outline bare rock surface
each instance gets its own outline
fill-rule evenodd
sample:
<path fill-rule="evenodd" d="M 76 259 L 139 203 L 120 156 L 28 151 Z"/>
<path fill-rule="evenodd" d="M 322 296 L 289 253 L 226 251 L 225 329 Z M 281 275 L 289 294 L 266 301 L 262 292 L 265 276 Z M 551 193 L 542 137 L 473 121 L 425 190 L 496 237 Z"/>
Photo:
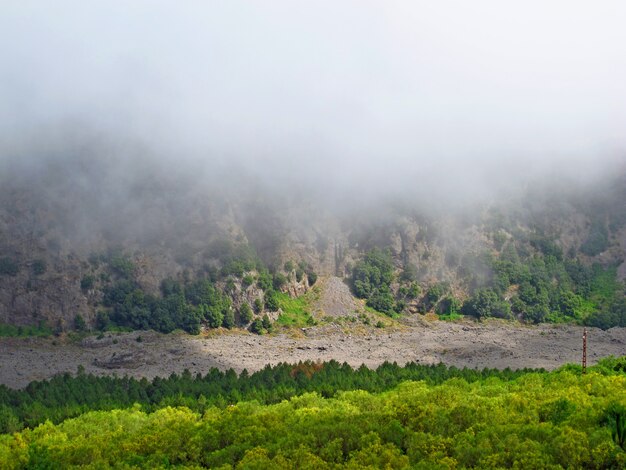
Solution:
<path fill-rule="evenodd" d="M 321 292 L 320 298 L 313 307 L 314 313 L 318 316 L 330 316 L 335 317 L 353 315 L 362 311 L 363 307 L 359 301 L 352 296 L 349 286 L 341 279 L 334 276 L 322 279 L 320 288 Z"/>
<path fill-rule="evenodd" d="M 375 367 L 386 361 L 404 363 L 412 361 L 428 364 L 441 362 L 459 367 L 484 368 L 509 368 L 542 367 L 550 370 L 566 363 L 577 363 L 581 359 L 582 327 L 567 325 L 544 325 L 530 327 L 500 322 L 476 323 L 472 321 L 453 323 L 435 321 L 382 329 L 370 327 L 348 328 L 341 325 L 331 324 L 276 335 L 258 336 L 235 330 L 196 336 L 181 334 L 164 335 L 153 332 L 138 332 L 107 335 L 102 339 L 92 338 L 78 342 L 61 339 L 25 338 L 0 338 L 0 383 L 15 388 L 25 387 L 30 381 L 46 379 L 63 372 L 75 373 L 80 365 L 89 373 L 100 375 L 112 374 L 151 378 L 189 369 L 192 373 L 206 373 L 212 368 L 256 371 L 268 364 L 286 362 L 335 360 L 357 366 Z M 626 354 L 626 328 L 614 328 L 606 331 L 590 328 L 588 344 L 588 361 L 591 365 L 603 356 Z"/>

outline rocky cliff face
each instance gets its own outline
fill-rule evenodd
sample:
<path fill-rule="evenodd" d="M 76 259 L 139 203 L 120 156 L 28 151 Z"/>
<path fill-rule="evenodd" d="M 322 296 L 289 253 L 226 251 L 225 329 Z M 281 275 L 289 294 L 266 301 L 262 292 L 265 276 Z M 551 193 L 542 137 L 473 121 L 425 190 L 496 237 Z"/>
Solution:
<path fill-rule="evenodd" d="M 532 250 L 534 236 L 552 242 L 564 252 L 583 259 L 586 263 L 619 264 L 618 272 L 623 279 L 626 275 L 626 178 L 620 175 L 599 191 L 541 191 L 534 195 L 530 190 L 516 199 L 445 211 L 428 210 L 422 202 L 382 203 L 353 210 L 317 206 L 314 200 L 301 198 L 294 202 L 289 195 L 275 192 L 268 196 L 249 181 L 228 190 L 206 183 L 202 176 L 151 169 L 126 173 L 110 165 L 84 165 L 78 160 L 4 175 L 0 191 L 0 322 L 22 325 L 43 322 L 53 326 L 59 322 L 69 324 L 77 313 L 92 322 L 103 295 L 98 282 L 108 274 L 97 258 L 103 254 L 122 253 L 132 261 L 135 279 L 146 292 L 158 293 L 161 281 L 167 277 L 180 280 L 196 278 L 219 264 L 219 240 L 252 246 L 267 266 L 281 267 L 286 261 L 304 262 L 321 274 L 347 276 L 364 252 L 374 247 L 390 248 L 397 271 L 412 265 L 423 287 L 445 280 L 460 296 L 471 287 L 468 283 L 468 260 L 486 251 L 497 251 L 509 240 L 527 240 Z M 251 303 L 261 294 L 239 284 L 233 295 L 235 307 L 244 301 Z M 295 297 L 305 292 L 307 284 L 292 282 L 284 289 Z"/>

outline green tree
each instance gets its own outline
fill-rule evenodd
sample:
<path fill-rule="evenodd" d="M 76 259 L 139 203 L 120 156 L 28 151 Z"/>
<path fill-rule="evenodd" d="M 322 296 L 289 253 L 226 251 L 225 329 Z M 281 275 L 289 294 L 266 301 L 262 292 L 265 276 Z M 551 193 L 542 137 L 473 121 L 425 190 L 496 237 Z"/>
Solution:
<path fill-rule="evenodd" d="M 277 293 L 273 290 L 269 290 L 265 292 L 264 301 L 264 306 L 270 311 L 277 311 L 279 308 L 279 302 Z"/>
<path fill-rule="evenodd" d="M 87 328 L 84 318 L 79 314 L 77 314 L 74 318 L 74 328 L 78 331 L 85 331 Z"/>
<path fill-rule="evenodd" d="M 247 325 L 252 319 L 253 315 L 252 309 L 251 309 L 249 304 L 244 302 L 241 306 L 239 310 L 239 314 L 240 320 L 243 325 Z"/>
<path fill-rule="evenodd" d="M 373 294 L 375 290 L 384 286 L 388 289 L 393 279 L 393 266 L 389 252 L 384 252 L 377 248 L 366 253 L 365 257 L 356 264 L 353 270 L 353 286 L 355 293 L 358 297 L 367 299 Z"/>
<path fill-rule="evenodd" d="M 231 329 L 234 325 L 235 323 L 234 314 L 233 310 L 229 308 L 225 311 L 224 316 L 222 323 L 222 326 L 228 329 Z"/>
<path fill-rule="evenodd" d="M 491 289 L 479 289 L 472 297 L 465 302 L 462 309 L 464 314 L 471 315 L 481 319 L 491 317 L 506 318 L 510 317 L 510 305 L 505 301 L 500 299 L 498 295 Z"/>

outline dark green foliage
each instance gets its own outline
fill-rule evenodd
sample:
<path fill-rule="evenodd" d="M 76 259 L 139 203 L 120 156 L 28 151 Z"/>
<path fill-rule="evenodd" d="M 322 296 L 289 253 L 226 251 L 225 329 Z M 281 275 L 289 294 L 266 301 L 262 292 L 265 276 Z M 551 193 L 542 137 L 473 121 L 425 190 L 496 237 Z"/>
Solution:
<path fill-rule="evenodd" d="M 0 434 L 17 432 L 23 428 L 23 424 L 10 407 L 6 405 L 0 405 Z"/>
<path fill-rule="evenodd" d="M 223 278 L 233 275 L 237 277 L 241 277 L 247 272 L 256 270 L 261 268 L 261 263 L 253 247 L 244 243 L 237 243 L 227 239 L 219 239 L 212 242 L 207 249 L 205 254 L 209 258 L 219 261 L 222 267 L 219 272 L 219 276 Z"/>
<path fill-rule="evenodd" d="M 276 291 L 272 290 L 266 290 L 264 298 L 264 306 L 267 310 L 272 311 L 277 311 L 279 308 L 279 302 Z"/>
<path fill-rule="evenodd" d="M 210 306 L 206 304 L 200 304 L 198 307 L 198 313 L 207 324 L 211 328 L 217 328 L 222 325 L 225 316 L 223 311 L 221 307 Z"/>
<path fill-rule="evenodd" d="M 313 267 L 309 264 L 304 261 L 300 261 L 296 269 L 296 281 L 301 282 L 306 274 L 309 286 L 311 286 L 315 284 L 318 278 L 317 274 L 313 271 Z"/>
<path fill-rule="evenodd" d="M 609 407 L 606 413 L 609 426 L 611 430 L 611 435 L 615 443 L 620 446 L 624 450 L 626 450 L 626 406 L 620 404 L 614 401 Z"/>
<path fill-rule="evenodd" d="M 592 222 L 589 235 L 585 242 L 581 245 L 581 251 L 589 256 L 595 256 L 601 253 L 607 249 L 609 244 L 608 233 L 605 223 L 601 219 L 595 218 Z"/>
<path fill-rule="evenodd" d="M 201 322 L 205 322 L 211 327 L 216 328 L 222 325 L 225 314 L 230 308 L 230 300 L 207 280 L 200 280 L 190 284 L 186 288 L 176 281 L 164 280 L 161 287 L 164 296 L 160 298 L 146 294 L 133 282 L 128 280 L 122 280 L 104 289 L 104 305 L 112 309 L 109 319 L 116 325 L 136 329 L 153 329 L 166 333 L 180 328 L 192 334 L 199 334 Z M 107 323 L 102 316 L 101 321 L 97 320 L 98 328 L 102 328 Z"/>
<path fill-rule="evenodd" d="M 382 285 L 381 287 L 373 289 L 370 294 L 366 302 L 368 306 L 378 311 L 389 315 L 393 315 L 395 313 L 394 308 L 395 304 L 394 302 L 394 298 L 389 287 L 390 286 Z"/>
<path fill-rule="evenodd" d="M 622 327 L 626 327 L 626 300 L 623 296 L 617 298 L 610 304 L 601 308 L 602 309 L 592 312 L 585 320 L 585 324 L 591 326 L 607 329 L 615 326 Z"/>
<path fill-rule="evenodd" d="M 384 252 L 376 248 L 366 254 L 363 259 L 356 264 L 353 270 L 353 286 L 355 293 L 358 297 L 367 299 L 373 294 L 375 290 L 385 287 L 389 288 L 393 278 L 393 266 L 389 252 Z"/>
<path fill-rule="evenodd" d="M 157 377 L 151 381 L 126 377 L 98 376 L 82 373 L 72 376 L 67 373 L 58 375 L 47 381 L 30 383 L 24 390 L 14 390 L 0 384 L 0 425 L 10 426 L 14 431 L 28 425 L 33 427 L 49 419 L 55 423 L 91 410 L 107 410 L 131 406 L 135 403 L 140 403 L 144 409 L 150 411 L 166 406 L 184 405 L 201 412 L 213 405 L 224 407 L 242 400 L 256 400 L 263 404 L 275 403 L 306 392 L 318 392 L 332 397 L 342 390 L 366 390 L 372 392 L 380 392 L 391 389 L 406 380 L 424 381 L 430 385 L 441 384 L 452 378 L 461 379 L 470 383 L 492 378 L 509 382 L 530 373 L 545 373 L 541 370 L 459 369 L 442 365 L 421 365 L 411 362 L 402 367 L 394 363 L 385 363 L 373 370 L 363 366 L 355 370 L 346 364 L 331 361 L 323 364 L 307 362 L 295 365 L 283 364 L 268 366 L 252 374 L 242 374 L 238 377 L 233 370 L 222 372 L 214 368 L 205 375 L 192 376 L 187 371 L 180 375 L 173 374 L 166 378 Z M 603 374 L 608 375 L 623 373 L 613 370 L 613 363 L 620 359 L 613 359 L 600 366 Z M 251 326 L 251 331 L 260 334 L 264 332 L 263 321 L 257 317 Z"/>
<path fill-rule="evenodd" d="M 254 301 L 254 312 L 259 313 L 261 313 L 264 309 L 264 303 L 263 299 L 260 298 L 256 298 Z"/>
<path fill-rule="evenodd" d="M 106 286 L 103 290 L 104 294 L 103 299 L 103 304 L 108 307 L 111 307 L 117 304 L 122 304 L 132 292 L 136 289 L 136 285 L 134 282 L 127 280 L 121 280 L 110 286 Z"/>
<path fill-rule="evenodd" d="M 161 283 L 160 289 L 163 296 L 166 297 L 172 295 L 177 295 L 183 293 L 183 287 L 181 283 L 172 279 L 166 278 Z M 190 292 L 193 290 L 193 286 L 188 293 L 188 295 L 194 295 Z"/>
<path fill-rule="evenodd" d="M 18 326 L 0 323 L 0 337 L 28 337 L 37 336 L 46 337 L 52 335 L 53 333 L 52 329 L 43 322 L 41 322 L 36 326 Z"/>
<path fill-rule="evenodd" d="M 548 318 L 550 312 L 547 306 L 540 304 L 535 304 L 537 305 L 526 306 L 523 312 L 523 316 L 525 320 L 529 321 L 536 324 L 543 322 Z"/>
<path fill-rule="evenodd" d="M 490 267 L 492 275 L 474 292 L 473 305 L 466 305 L 464 311 L 478 316 L 479 312 L 491 311 L 496 302 L 491 293 L 488 300 L 484 292 L 480 294 L 482 303 L 491 305 L 488 309 L 482 308 L 478 310 L 477 297 L 479 290 L 489 289 L 495 294 L 500 302 L 495 310 L 496 314 L 509 316 L 502 302 L 508 303 L 512 312 L 520 318 L 533 323 L 547 322 L 577 322 L 606 328 L 619 325 L 621 320 L 620 308 L 612 308 L 624 287 L 617 282 L 614 268 L 604 268 L 598 265 L 586 266 L 580 260 L 564 258 L 561 250 L 553 239 L 536 231 L 530 237 L 529 242 L 536 251 L 516 248 L 515 243 L 523 245 L 520 240 L 507 242 L 499 256 L 487 255 L 483 257 Z"/>
<path fill-rule="evenodd" d="M 84 318 L 79 314 L 77 314 L 74 318 L 74 328 L 78 331 L 85 331 L 87 328 Z"/>
<path fill-rule="evenodd" d="M 235 324 L 234 311 L 230 308 L 225 311 L 222 323 L 223 328 L 231 329 Z"/>
<path fill-rule="evenodd" d="M 0 467 L 5 468 L 66 468 L 74 466 L 159 468 L 172 466 L 218 468 L 256 466 L 265 468 L 451 468 L 490 468 L 624 468 L 624 403 L 621 395 L 626 384 L 623 372 L 614 369 L 626 359 L 606 358 L 583 375 L 575 365 L 551 372 L 540 370 L 477 370 L 431 365 L 385 363 L 373 370 L 361 365 L 358 369 L 333 361 L 322 363 L 277 364 L 253 373 L 213 370 L 194 376 L 188 371 L 152 380 L 89 375 L 80 369 L 74 377 L 64 373 L 44 382 L 33 382 L 21 391 L 0 386 L 0 432 L 18 432 L 25 426 L 32 427 L 14 436 L 0 435 Z"/>
<path fill-rule="evenodd" d="M 243 276 L 242 280 L 242 284 L 243 288 L 246 288 L 254 283 L 254 278 L 253 276 L 248 274 L 248 275 Z"/>
<path fill-rule="evenodd" d="M 262 318 L 262 326 L 267 332 L 271 332 L 273 328 L 272 322 L 267 314 L 264 314 Z"/>
<path fill-rule="evenodd" d="M 96 320 L 95 325 L 96 329 L 100 331 L 104 331 L 110 327 L 111 324 L 108 313 L 103 311 L 98 311 L 96 315 Z"/>
<path fill-rule="evenodd" d="M 135 267 L 132 261 L 128 258 L 122 255 L 113 255 L 109 260 L 108 264 L 112 271 L 119 276 L 123 278 L 128 279 L 132 278 L 134 271 Z"/>
<path fill-rule="evenodd" d="M 510 305 L 505 301 L 500 299 L 498 295 L 491 289 L 480 289 L 469 299 L 464 304 L 462 310 L 464 314 L 474 316 L 480 319 L 491 317 L 504 318 L 510 318 Z"/>
<path fill-rule="evenodd" d="M 558 425 L 565 421 L 575 412 L 576 408 L 575 404 L 566 398 L 560 398 L 560 399 L 547 403 L 539 409 L 539 420 L 542 422 L 549 422 Z"/>
<path fill-rule="evenodd" d="M 38 259 L 33 261 L 32 266 L 32 270 L 34 275 L 40 275 L 44 274 L 47 270 L 47 265 L 46 261 L 41 259 Z"/>
<path fill-rule="evenodd" d="M 437 310 L 436 310 L 439 315 L 456 315 L 460 313 L 462 305 L 460 301 L 456 298 L 450 295 L 448 295 L 440 300 L 437 306 Z"/>
<path fill-rule="evenodd" d="M 558 261 L 562 260 L 563 254 L 562 250 L 555 242 L 554 238 L 546 236 L 546 235 L 540 232 L 534 232 L 531 236 L 529 241 L 531 245 L 539 251 L 545 256 L 554 256 Z"/>
<path fill-rule="evenodd" d="M 16 276 L 19 271 L 19 265 L 13 259 L 6 257 L 0 257 L 0 275 Z"/>
<path fill-rule="evenodd" d="M 367 305 L 379 311 L 390 315 L 394 313 L 395 300 L 391 290 L 391 283 L 393 280 L 393 266 L 389 252 L 384 252 L 376 248 L 366 254 L 362 260 L 357 263 L 353 270 L 353 276 L 352 281 L 354 292 L 358 297 L 366 299 Z"/>
<path fill-rule="evenodd" d="M 247 325 L 252 319 L 253 315 L 252 309 L 250 307 L 248 303 L 243 303 L 240 308 L 239 310 L 239 314 L 240 320 L 243 325 Z"/>
<path fill-rule="evenodd" d="M 432 304 L 436 303 L 448 292 L 449 288 L 447 284 L 443 283 L 438 283 L 431 286 L 428 290 L 426 294 L 426 299 Z"/>
<path fill-rule="evenodd" d="M 271 290 L 272 289 L 273 281 L 271 274 L 267 271 L 262 271 L 261 273 L 260 271 L 257 281 L 257 286 L 261 289 L 265 291 Z"/>
<path fill-rule="evenodd" d="M 280 291 L 281 289 L 288 281 L 287 277 L 284 274 L 280 273 L 275 273 L 273 276 L 273 286 L 274 290 Z"/>
<path fill-rule="evenodd" d="M 81 280 L 80 286 L 83 291 L 89 290 L 93 288 L 95 283 L 95 278 L 93 275 L 89 274 L 84 276 L 83 276 Z"/>
<path fill-rule="evenodd" d="M 411 283 L 417 281 L 418 275 L 417 269 L 415 265 L 407 263 L 404 268 L 400 276 L 400 280 L 407 283 Z"/>
<path fill-rule="evenodd" d="M 251 323 L 249 328 L 252 333 L 259 334 L 263 334 L 264 332 L 263 323 L 261 319 L 257 317 Z"/>

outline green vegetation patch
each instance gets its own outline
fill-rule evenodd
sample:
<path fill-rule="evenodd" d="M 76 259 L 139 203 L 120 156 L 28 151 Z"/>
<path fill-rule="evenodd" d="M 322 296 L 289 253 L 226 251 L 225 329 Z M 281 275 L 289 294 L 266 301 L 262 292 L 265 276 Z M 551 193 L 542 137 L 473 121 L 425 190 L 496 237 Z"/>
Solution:
<path fill-rule="evenodd" d="M 311 305 L 314 299 L 318 294 L 313 290 L 305 294 L 295 298 L 290 297 L 287 293 L 276 292 L 275 296 L 278 306 L 283 312 L 277 319 L 277 324 L 284 326 L 301 327 L 315 325 L 315 320 L 311 313 Z"/>
<path fill-rule="evenodd" d="M 56 425 L 48 422 L 35 428 L 0 437 L 0 468 L 65 468 L 75 466 L 160 468 L 176 466 L 184 468 L 409 468 L 624 468 L 626 464 L 623 421 L 626 417 L 626 374 L 590 370 L 585 376 L 572 367 L 549 373 L 526 373 L 512 379 L 500 378 L 496 374 L 473 382 L 457 377 L 435 384 L 424 381 L 408 381 L 382 392 L 351 390 L 329 396 L 325 390 L 306 393 L 275 404 L 264 405 L 257 401 L 242 401 L 230 406 L 208 406 L 202 414 L 187 407 L 166 406 L 151 413 L 138 406 L 123 410 L 91 412 Z M 327 367 L 319 364 L 305 364 L 288 369 L 288 375 L 305 383 L 323 372 Z M 387 366 L 378 372 L 383 375 L 393 371 L 393 366 Z"/>
<path fill-rule="evenodd" d="M 2 323 L 0 323 L 0 337 L 45 337 L 50 336 L 54 333 L 51 328 L 45 325 L 41 324 L 37 326 L 18 326 Z"/>

